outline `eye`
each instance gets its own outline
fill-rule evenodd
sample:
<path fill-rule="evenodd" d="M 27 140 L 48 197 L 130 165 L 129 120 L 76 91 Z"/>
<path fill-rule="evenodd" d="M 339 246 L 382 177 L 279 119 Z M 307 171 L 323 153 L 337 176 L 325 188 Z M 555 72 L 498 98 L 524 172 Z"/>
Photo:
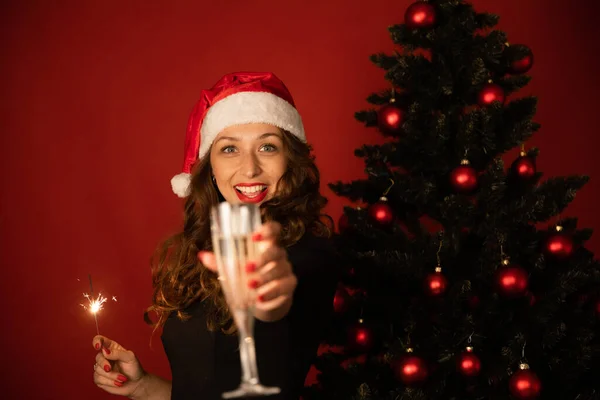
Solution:
<path fill-rule="evenodd" d="M 221 150 L 222 153 L 231 153 L 235 152 L 236 148 L 234 146 L 230 145 L 226 146 L 224 146 Z"/>
<path fill-rule="evenodd" d="M 277 151 L 277 147 L 274 145 L 269 143 L 261 146 L 260 151 L 270 152 L 274 152 Z"/>

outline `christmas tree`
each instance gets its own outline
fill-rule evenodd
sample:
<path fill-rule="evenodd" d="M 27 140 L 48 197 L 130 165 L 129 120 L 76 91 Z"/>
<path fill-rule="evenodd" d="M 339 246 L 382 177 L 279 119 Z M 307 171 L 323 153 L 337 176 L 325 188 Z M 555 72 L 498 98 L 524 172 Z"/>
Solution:
<path fill-rule="evenodd" d="M 373 109 L 356 113 L 356 119 L 389 138 L 381 145 L 364 145 L 354 153 L 365 162 L 366 179 L 329 184 L 333 191 L 359 205 L 345 208 L 335 240 L 345 269 L 334 303 L 334 322 L 326 343 L 331 348 L 317 359 L 318 383 L 307 389 L 304 399 L 548 399 L 600 399 L 600 268 L 592 253 L 584 247 L 592 230 L 577 228 L 575 218 L 561 218 L 560 213 L 574 198 L 575 194 L 589 179 L 585 176 L 543 178 L 536 168 L 537 148 L 526 148 L 526 142 L 541 126 L 533 121 L 537 98 L 517 94 L 529 82 L 534 53 L 526 46 L 509 43 L 506 33 L 496 29 L 497 15 L 476 12 L 471 4 L 458 0 L 432 0 L 415 2 L 406 11 L 403 22 L 388 29 L 398 50 L 393 54 L 376 54 L 370 59 L 383 70 L 391 86 L 368 97 Z M 521 147 L 521 155 L 506 168 L 501 157 L 509 150 Z"/>

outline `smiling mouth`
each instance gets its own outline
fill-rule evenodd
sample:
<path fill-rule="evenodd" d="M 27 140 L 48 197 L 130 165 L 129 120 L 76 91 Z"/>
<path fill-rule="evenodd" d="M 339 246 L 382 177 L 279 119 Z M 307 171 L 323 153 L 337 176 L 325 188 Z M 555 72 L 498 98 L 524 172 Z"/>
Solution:
<path fill-rule="evenodd" d="M 264 193 L 267 189 L 267 185 L 256 185 L 254 186 L 234 186 L 235 190 L 246 197 L 251 198 L 257 197 Z"/>

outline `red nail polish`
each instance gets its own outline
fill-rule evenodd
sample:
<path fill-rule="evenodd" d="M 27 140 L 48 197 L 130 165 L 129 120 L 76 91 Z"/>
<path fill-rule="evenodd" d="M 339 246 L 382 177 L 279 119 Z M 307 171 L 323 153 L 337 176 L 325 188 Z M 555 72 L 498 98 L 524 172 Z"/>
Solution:
<path fill-rule="evenodd" d="M 111 354 L 110 350 L 106 347 L 103 347 L 103 351 L 104 350 L 106 354 Z"/>
<path fill-rule="evenodd" d="M 111 369 L 110 365 L 104 365 L 104 369 L 106 372 L 110 372 L 111 370 Z"/>
<path fill-rule="evenodd" d="M 252 280 L 250 281 L 249 282 L 249 287 L 254 289 L 258 287 L 258 281 L 256 280 Z"/>
<path fill-rule="evenodd" d="M 101 349 L 100 348 L 100 343 L 96 343 L 95 348 L 97 350 Z"/>
<path fill-rule="evenodd" d="M 265 301 L 264 300 L 264 295 L 259 295 L 258 297 L 258 301 L 261 302 Z"/>
<path fill-rule="evenodd" d="M 119 380 L 117 381 L 125 382 L 129 379 L 128 378 L 121 374 L 119 374 L 117 379 Z"/>
<path fill-rule="evenodd" d="M 258 241 L 262 240 L 262 235 L 259 233 L 254 233 L 252 236 L 252 240 L 254 241 Z"/>
<path fill-rule="evenodd" d="M 115 386 L 122 387 L 123 385 L 123 383 L 118 381 L 114 381 Z"/>
<path fill-rule="evenodd" d="M 249 273 L 254 272 L 256 268 L 256 264 L 253 262 L 248 262 L 246 266 L 246 272 Z"/>

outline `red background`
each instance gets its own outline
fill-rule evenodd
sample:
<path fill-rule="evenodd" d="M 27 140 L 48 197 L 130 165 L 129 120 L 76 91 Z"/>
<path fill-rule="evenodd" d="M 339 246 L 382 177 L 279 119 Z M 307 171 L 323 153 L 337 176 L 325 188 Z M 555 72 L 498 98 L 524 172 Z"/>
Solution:
<path fill-rule="evenodd" d="M 0 206 L 3 328 L 1 332 L 3 399 L 101 399 L 110 397 L 92 384 L 94 320 L 79 305 L 87 288 L 87 274 L 92 273 L 96 290 L 119 299 L 117 303 L 110 301 L 99 315 L 100 331 L 136 351 L 147 369 L 168 377 L 168 363 L 157 337 L 149 347 L 150 329 L 142 322 L 142 312 L 149 303 L 151 290 L 148 259 L 157 243 L 180 227 L 181 203 L 170 191 L 169 179 L 180 170 L 186 119 L 201 89 L 213 84 L 223 73 L 238 70 L 272 70 L 284 80 L 293 92 L 322 172 L 324 193 L 332 200 L 328 209 L 337 221 L 344 203 L 330 192 L 325 183 L 362 177 L 362 164 L 352 153 L 360 144 L 380 142 L 376 130 L 366 129 L 352 118 L 355 111 L 366 108 L 365 96 L 386 87 L 382 72 L 368 61 L 370 53 L 394 50 L 386 26 L 401 22 L 409 0 L 349 1 L 134 1 L 15 1 L 2 1 L 0 31 L 3 53 L 0 72 L 2 78 L 0 162 L 2 189 Z M 540 96 L 537 120 L 543 127 L 530 143 L 542 148 L 538 166 L 547 176 L 586 173 L 593 177 L 564 215 L 580 217 L 580 226 L 599 228 L 600 216 L 595 210 L 600 173 L 594 141 L 598 109 L 599 31 L 591 1 L 566 2 L 542 0 L 476 0 L 477 10 L 498 13 L 511 43 L 527 43 L 535 53 L 532 83 L 520 93 Z M 597 235 L 588 243 L 593 252 L 600 250 L 600 240 Z"/>

